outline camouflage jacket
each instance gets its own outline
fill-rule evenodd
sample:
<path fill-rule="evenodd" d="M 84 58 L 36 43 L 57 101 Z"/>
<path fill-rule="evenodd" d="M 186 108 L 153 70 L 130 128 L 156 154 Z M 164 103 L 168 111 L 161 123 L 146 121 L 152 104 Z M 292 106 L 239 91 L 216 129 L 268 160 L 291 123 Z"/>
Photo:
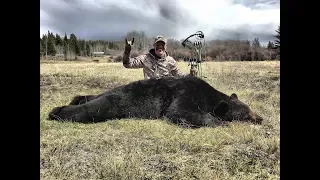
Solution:
<path fill-rule="evenodd" d="M 157 58 L 154 53 L 154 49 L 150 49 L 148 53 L 132 58 L 130 58 L 130 51 L 126 51 L 124 52 L 123 61 L 123 66 L 127 68 L 143 68 L 144 78 L 145 79 L 156 78 L 160 78 L 168 76 L 183 77 L 187 75 L 185 74 L 179 70 L 173 57 L 169 56 L 167 52 L 164 58 Z"/>

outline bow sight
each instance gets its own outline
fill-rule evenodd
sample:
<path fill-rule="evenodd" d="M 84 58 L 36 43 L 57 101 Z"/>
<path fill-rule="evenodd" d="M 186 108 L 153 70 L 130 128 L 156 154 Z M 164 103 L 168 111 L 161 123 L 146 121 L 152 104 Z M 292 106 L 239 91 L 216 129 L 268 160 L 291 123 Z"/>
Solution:
<path fill-rule="evenodd" d="M 202 73 L 202 69 L 201 64 L 203 60 L 202 59 L 202 48 L 205 44 L 205 42 L 204 35 L 202 31 L 198 31 L 194 34 L 193 34 L 188 37 L 181 43 L 183 47 L 186 47 L 193 51 L 191 51 L 191 56 L 188 58 L 184 58 L 184 62 L 189 61 L 188 66 L 192 66 L 190 68 L 190 75 L 195 76 L 202 78 L 206 78 Z M 197 39 L 193 41 L 193 42 L 188 39 L 194 37 Z"/>

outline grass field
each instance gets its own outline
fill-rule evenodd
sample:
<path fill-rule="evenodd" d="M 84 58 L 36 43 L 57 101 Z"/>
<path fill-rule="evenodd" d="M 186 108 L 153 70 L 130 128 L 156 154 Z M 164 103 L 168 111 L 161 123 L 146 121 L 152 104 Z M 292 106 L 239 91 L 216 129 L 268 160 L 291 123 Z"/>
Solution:
<path fill-rule="evenodd" d="M 229 95 L 236 93 L 240 100 L 248 104 L 257 113 L 265 119 L 262 125 L 253 125 L 245 123 L 233 122 L 224 127 L 191 129 L 181 128 L 161 120 L 126 119 L 94 124 L 64 123 L 46 120 L 48 113 L 53 107 L 67 104 L 76 95 L 97 94 L 111 88 L 144 78 L 141 69 L 126 69 L 119 63 L 69 62 L 41 63 L 40 92 L 40 179 L 47 179 L 147 179 L 202 179 L 230 179 L 239 180 L 262 179 L 280 179 L 280 61 L 266 61 L 264 62 L 212 62 L 203 64 L 203 70 L 208 82 L 217 89 Z M 188 72 L 189 68 L 186 63 L 181 62 L 177 64 L 183 72 Z"/>

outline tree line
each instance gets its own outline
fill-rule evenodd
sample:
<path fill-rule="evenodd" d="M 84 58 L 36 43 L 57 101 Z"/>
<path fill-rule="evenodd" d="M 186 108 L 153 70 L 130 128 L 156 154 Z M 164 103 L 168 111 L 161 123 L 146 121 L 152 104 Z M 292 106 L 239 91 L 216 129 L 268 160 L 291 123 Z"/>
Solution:
<path fill-rule="evenodd" d="M 53 58 L 57 58 L 65 60 L 76 60 L 80 57 L 92 57 L 95 52 L 104 52 L 104 54 L 113 57 L 114 61 L 121 61 L 124 48 L 124 40 L 120 41 L 94 40 L 86 40 L 79 38 L 73 33 L 67 36 L 66 32 L 63 38 L 59 34 L 48 31 L 48 33 L 40 37 L 40 59 L 46 57 Z M 204 47 L 203 56 L 208 61 L 216 60 L 217 61 L 253 61 L 276 60 L 280 60 L 280 26 L 277 27 L 279 28 L 275 30 L 274 40 L 270 41 L 267 46 L 262 46 L 257 37 L 252 40 L 215 40 L 207 41 Z M 126 34 L 124 38 L 130 39 L 135 38 L 134 46 L 131 55 L 133 57 L 146 52 L 151 48 L 152 48 L 154 39 L 153 37 L 149 37 L 142 31 L 131 31 Z M 190 51 L 181 45 L 182 40 L 168 39 L 168 53 L 178 61 L 191 56 Z"/>

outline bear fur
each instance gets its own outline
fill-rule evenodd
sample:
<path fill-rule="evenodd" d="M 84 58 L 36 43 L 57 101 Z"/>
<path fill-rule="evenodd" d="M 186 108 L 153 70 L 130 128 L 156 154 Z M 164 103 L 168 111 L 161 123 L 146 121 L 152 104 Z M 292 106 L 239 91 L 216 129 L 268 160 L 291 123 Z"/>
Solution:
<path fill-rule="evenodd" d="M 184 123 L 197 127 L 214 125 L 219 122 L 236 120 L 241 121 L 245 121 L 260 124 L 263 119 L 252 111 L 247 105 L 240 101 L 235 93 L 229 96 L 217 90 L 204 81 L 196 77 L 185 77 L 181 78 L 167 77 L 166 78 L 142 80 L 129 83 L 129 84 L 117 87 L 98 95 L 76 96 L 69 105 L 55 108 L 49 113 L 49 120 L 63 120 L 86 123 L 99 122 L 115 119 L 128 118 L 157 119 L 164 117 L 170 121 L 177 124 Z"/>

